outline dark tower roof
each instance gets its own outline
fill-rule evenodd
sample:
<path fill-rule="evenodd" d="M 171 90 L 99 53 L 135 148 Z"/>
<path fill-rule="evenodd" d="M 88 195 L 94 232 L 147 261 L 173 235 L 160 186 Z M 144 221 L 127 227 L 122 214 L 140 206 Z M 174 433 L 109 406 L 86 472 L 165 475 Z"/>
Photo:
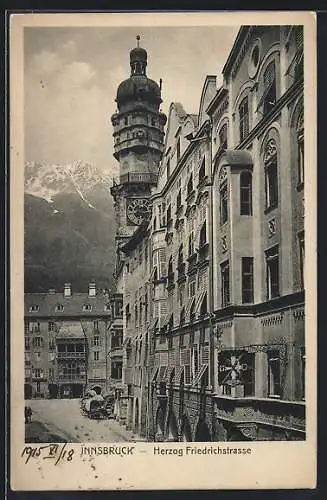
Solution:
<path fill-rule="evenodd" d="M 149 79 L 146 75 L 147 57 L 147 51 L 139 46 L 139 36 L 137 36 L 137 47 L 136 47 L 130 51 L 130 56 L 131 76 L 120 84 L 117 90 L 117 94 L 116 101 L 119 109 L 121 104 L 133 101 L 138 102 L 146 102 L 159 105 L 162 102 L 161 97 L 161 91 L 159 85 L 153 80 Z"/>

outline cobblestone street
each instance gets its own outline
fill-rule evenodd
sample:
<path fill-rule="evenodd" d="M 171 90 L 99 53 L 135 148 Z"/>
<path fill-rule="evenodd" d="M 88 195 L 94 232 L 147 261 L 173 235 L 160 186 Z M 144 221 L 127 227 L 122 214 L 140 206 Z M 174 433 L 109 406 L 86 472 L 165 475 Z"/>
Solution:
<path fill-rule="evenodd" d="M 25 425 L 26 437 L 33 437 L 37 432 L 40 439 L 39 429 L 41 430 L 42 440 L 48 436 L 48 442 L 52 442 L 60 440 L 71 442 L 124 442 L 139 441 L 143 440 L 130 431 L 128 431 L 116 421 L 112 419 L 108 420 L 93 420 L 81 414 L 80 409 L 80 401 L 77 399 L 51 399 L 49 400 L 29 400 L 25 403 L 32 408 L 32 423 Z"/>

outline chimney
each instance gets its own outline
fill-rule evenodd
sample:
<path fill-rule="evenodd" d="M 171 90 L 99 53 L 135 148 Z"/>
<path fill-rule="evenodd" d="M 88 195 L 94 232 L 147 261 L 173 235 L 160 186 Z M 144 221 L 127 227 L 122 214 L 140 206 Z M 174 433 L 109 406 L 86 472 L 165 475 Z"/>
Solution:
<path fill-rule="evenodd" d="M 69 283 L 65 283 L 64 288 L 64 296 L 66 297 L 70 297 L 72 295 L 71 284 Z"/>
<path fill-rule="evenodd" d="M 95 297 L 96 295 L 96 284 L 94 280 L 92 280 L 89 284 L 88 289 L 88 293 L 89 297 Z"/>

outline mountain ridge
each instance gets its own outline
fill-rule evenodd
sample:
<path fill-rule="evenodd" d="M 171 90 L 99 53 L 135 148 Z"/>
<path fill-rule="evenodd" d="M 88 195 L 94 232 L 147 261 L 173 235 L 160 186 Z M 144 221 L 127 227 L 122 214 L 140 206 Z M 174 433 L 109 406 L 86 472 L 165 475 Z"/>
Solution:
<path fill-rule="evenodd" d="M 114 246 L 114 218 L 113 201 L 110 194 L 110 178 L 99 171 L 91 163 L 79 161 L 71 165 L 52 165 L 48 163 L 26 162 L 25 171 L 25 292 L 44 292 L 51 288 L 62 289 L 65 281 L 71 282 L 76 291 L 84 291 L 89 281 L 95 279 L 101 288 L 113 288 Z"/>

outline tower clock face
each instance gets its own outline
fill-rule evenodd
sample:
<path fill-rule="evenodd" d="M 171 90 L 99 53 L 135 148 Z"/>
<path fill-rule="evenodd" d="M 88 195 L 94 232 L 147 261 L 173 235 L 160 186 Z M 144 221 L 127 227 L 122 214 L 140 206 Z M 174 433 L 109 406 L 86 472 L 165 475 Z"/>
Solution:
<path fill-rule="evenodd" d="M 142 222 L 150 217 L 150 205 L 148 199 L 131 199 L 127 201 L 127 218 L 129 223 L 133 225 L 140 225 Z"/>

